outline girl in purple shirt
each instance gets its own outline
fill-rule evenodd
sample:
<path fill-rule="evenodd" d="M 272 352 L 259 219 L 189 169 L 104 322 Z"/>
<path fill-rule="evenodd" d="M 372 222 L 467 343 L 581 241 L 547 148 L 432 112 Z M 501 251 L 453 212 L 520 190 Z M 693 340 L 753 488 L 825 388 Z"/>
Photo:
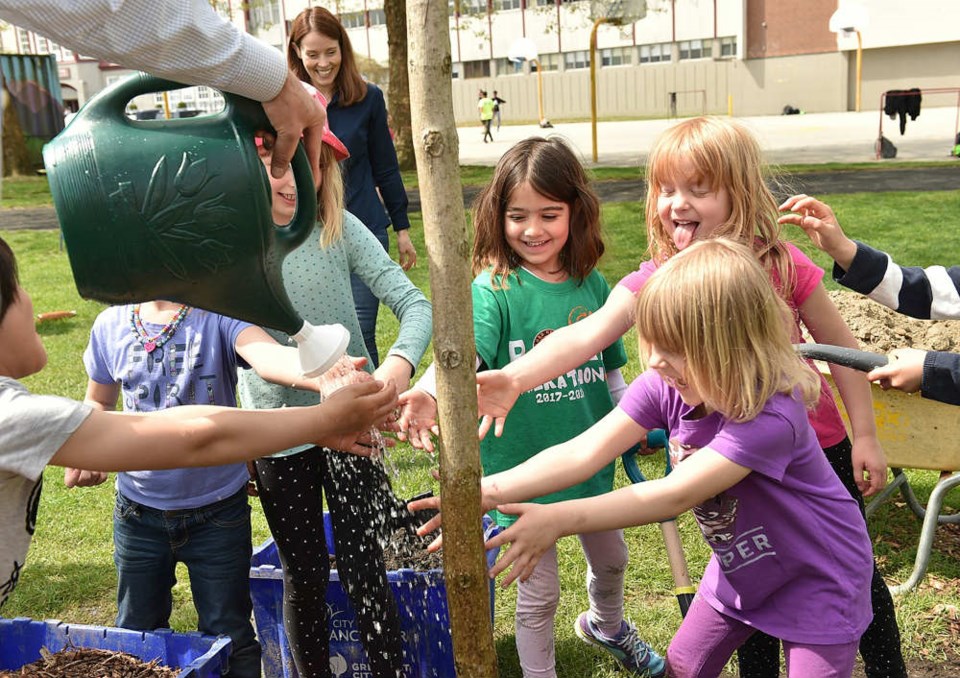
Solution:
<path fill-rule="evenodd" d="M 521 465 L 482 480 L 483 506 L 519 516 L 518 522 L 488 542 L 488 547 L 512 544 L 490 574 L 505 572 L 504 585 L 530 574 L 543 551 L 561 536 L 652 523 L 691 509 L 713 551 L 695 599 L 667 651 L 667 676 L 707 678 L 718 676 L 735 649 L 758 631 L 781 638 L 789 677 L 850 678 L 859 640 L 872 617 L 869 595 L 872 568 L 871 545 L 858 504 L 843 487 L 822 452 L 805 410 L 817 402 L 820 390 L 817 376 L 795 355 L 785 318 L 790 312 L 769 283 L 768 277 L 749 248 L 723 238 L 696 243 L 661 266 L 638 294 L 636 321 L 642 353 L 650 369 L 634 381 L 616 409 L 587 431 L 565 443 L 547 449 Z M 668 476 L 594 497 L 545 505 L 512 503 L 578 483 L 656 428 L 670 430 L 669 450 L 676 468 Z"/>

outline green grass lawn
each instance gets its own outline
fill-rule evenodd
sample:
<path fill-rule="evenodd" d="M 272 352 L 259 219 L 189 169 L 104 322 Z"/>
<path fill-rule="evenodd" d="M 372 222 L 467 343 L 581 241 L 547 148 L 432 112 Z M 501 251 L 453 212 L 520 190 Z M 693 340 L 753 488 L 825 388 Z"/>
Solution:
<path fill-rule="evenodd" d="M 81 490 L 64 490 L 61 469 L 48 468 L 36 535 L 19 587 L 3 610 L 3 615 L 61 619 L 72 622 L 112 625 L 115 612 L 111 534 L 112 484 Z M 76 318 L 46 323 L 39 327 L 51 359 L 45 371 L 24 381 L 34 391 L 82 399 L 86 380 L 81 361 L 90 326 L 103 305 L 77 297 L 65 252 L 60 251 L 57 232 L 2 232 L 19 257 L 23 285 L 32 295 L 36 311 L 77 310 Z M 896 254 L 905 264 L 960 263 L 960 239 L 948 234 L 960 210 L 960 191 L 932 193 L 885 193 L 832 196 L 828 198 L 849 233 Z M 944 525 L 940 528 L 927 575 L 918 590 L 895 600 L 907 656 L 935 660 L 957 652 L 960 624 L 949 618 L 960 605 L 960 529 Z M 663 651 L 681 620 L 672 592 L 672 580 L 657 525 L 627 529 L 631 561 L 627 576 L 626 611 L 656 648 Z M 575 637 L 571 626 L 577 614 L 587 606 L 584 587 L 585 565 L 577 540 L 568 537 L 559 544 L 563 594 L 556 627 L 558 674 L 564 677 L 616 677 L 612 662 L 588 649 Z M 881 508 L 869 524 L 882 573 L 893 583 L 903 582 L 911 572 L 920 523 L 898 500 Z M 646 245 L 642 222 L 643 203 L 617 203 L 603 208 L 608 249 L 600 268 L 612 283 L 635 267 L 643 258 Z M 429 473 L 436 460 L 402 446 L 390 453 L 397 495 L 406 497 L 438 486 Z M 495 638 L 503 678 L 520 677 L 513 637 L 514 588 L 496 593 Z M 683 515 L 678 522 L 691 574 L 697 579 L 710 554 L 691 515 Z M 181 570 L 172 625 L 178 630 L 190 630 L 195 622 L 186 574 Z M 410 276 L 428 295 L 430 290 L 419 214 L 415 214 L 413 233 L 422 261 Z M 934 472 L 910 471 L 909 475 L 921 500 L 925 501 L 937 477 Z M 385 350 L 397 333 L 396 319 L 385 310 L 378 331 L 378 341 Z M 633 379 L 639 368 L 633 331 L 625 339 L 630 359 L 625 376 Z M 253 501 L 255 542 L 265 541 L 269 534 L 257 504 Z M 662 456 L 644 460 L 643 470 L 650 478 L 662 475 Z M 799 232 L 787 233 L 825 267 L 829 263 L 823 255 L 812 252 Z M 960 509 L 960 493 L 954 492 L 946 501 L 952 511 Z M 4 183 L 4 204 L 14 189 Z M 619 469 L 617 483 L 628 482 Z M 136 454 L 135 440 L 129 453 Z"/>

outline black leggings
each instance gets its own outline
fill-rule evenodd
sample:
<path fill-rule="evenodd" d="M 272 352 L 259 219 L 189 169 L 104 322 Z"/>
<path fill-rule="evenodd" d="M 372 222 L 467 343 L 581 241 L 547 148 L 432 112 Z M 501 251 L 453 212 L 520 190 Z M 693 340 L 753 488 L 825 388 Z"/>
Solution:
<path fill-rule="evenodd" d="M 908 678 L 901 650 L 901 641 L 891 594 L 882 576 L 874 563 L 871 587 L 872 605 L 874 618 L 860 639 L 859 649 L 867 678 Z M 739 673 L 741 678 L 774 678 L 779 676 L 780 662 L 780 640 L 758 631 L 738 650 Z M 855 482 L 851 458 L 852 446 L 848 437 L 841 442 L 824 450 L 826 457 L 844 486 L 857 501 L 863 515 L 864 511 L 863 498 Z"/>
<path fill-rule="evenodd" d="M 269 527 L 277 545 L 284 578 L 284 627 L 298 673 L 303 678 L 330 678 L 327 607 L 325 601 L 330 572 L 327 546 L 323 526 L 322 491 L 326 494 L 333 529 L 338 574 L 356 614 L 362 642 L 370 660 L 373 678 L 397 678 L 402 675 L 404 659 L 398 608 L 387 578 L 382 549 L 387 531 L 385 519 L 396 502 L 381 463 L 342 452 L 314 448 L 308 451 L 283 457 L 258 459 L 255 463 L 259 496 Z"/>

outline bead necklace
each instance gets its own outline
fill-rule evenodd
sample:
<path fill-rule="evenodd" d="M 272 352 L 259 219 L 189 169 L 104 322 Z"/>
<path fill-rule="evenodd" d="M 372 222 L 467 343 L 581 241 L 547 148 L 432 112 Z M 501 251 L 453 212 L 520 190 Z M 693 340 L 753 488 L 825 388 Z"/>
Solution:
<path fill-rule="evenodd" d="M 140 305 L 136 304 L 131 311 L 131 331 L 149 355 L 156 350 L 162 348 L 174 335 L 189 312 L 191 307 L 182 304 L 169 323 L 163 326 L 161 330 L 157 335 L 150 337 L 145 330 L 140 315 Z"/>

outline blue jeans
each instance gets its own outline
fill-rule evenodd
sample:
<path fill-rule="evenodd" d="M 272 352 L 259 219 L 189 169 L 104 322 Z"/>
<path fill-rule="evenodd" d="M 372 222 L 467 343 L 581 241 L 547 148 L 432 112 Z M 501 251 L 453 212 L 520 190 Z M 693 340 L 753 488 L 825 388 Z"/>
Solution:
<path fill-rule="evenodd" d="M 195 509 L 164 511 L 136 504 L 118 492 L 114 516 L 114 558 L 118 575 L 118 627 L 137 630 L 150 630 L 169 627 L 176 564 L 181 561 L 187 566 L 194 603 L 198 614 L 200 632 L 213 635 L 229 635 L 233 643 L 228 676 L 232 678 L 259 678 L 261 650 L 251 623 L 252 605 L 249 588 L 249 572 L 252 549 L 250 513 L 245 487 L 230 497 Z"/>
<path fill-rule="evenodd" d="M 379 366 L 379 358 L 376 340 L 376 333 L 377 317 L 380 304 L 380 300 L 364 283 L 357 275 L 351 275 L 351 283 L 357 316 L 359 321 L 364 342 L 371 359 L 371 364 L 374 368 Z M 385 251 L 389 252 L 389 237 L 385 229 L 381 232 L 373 231 L 374 236 L 379 240 Z"/>

